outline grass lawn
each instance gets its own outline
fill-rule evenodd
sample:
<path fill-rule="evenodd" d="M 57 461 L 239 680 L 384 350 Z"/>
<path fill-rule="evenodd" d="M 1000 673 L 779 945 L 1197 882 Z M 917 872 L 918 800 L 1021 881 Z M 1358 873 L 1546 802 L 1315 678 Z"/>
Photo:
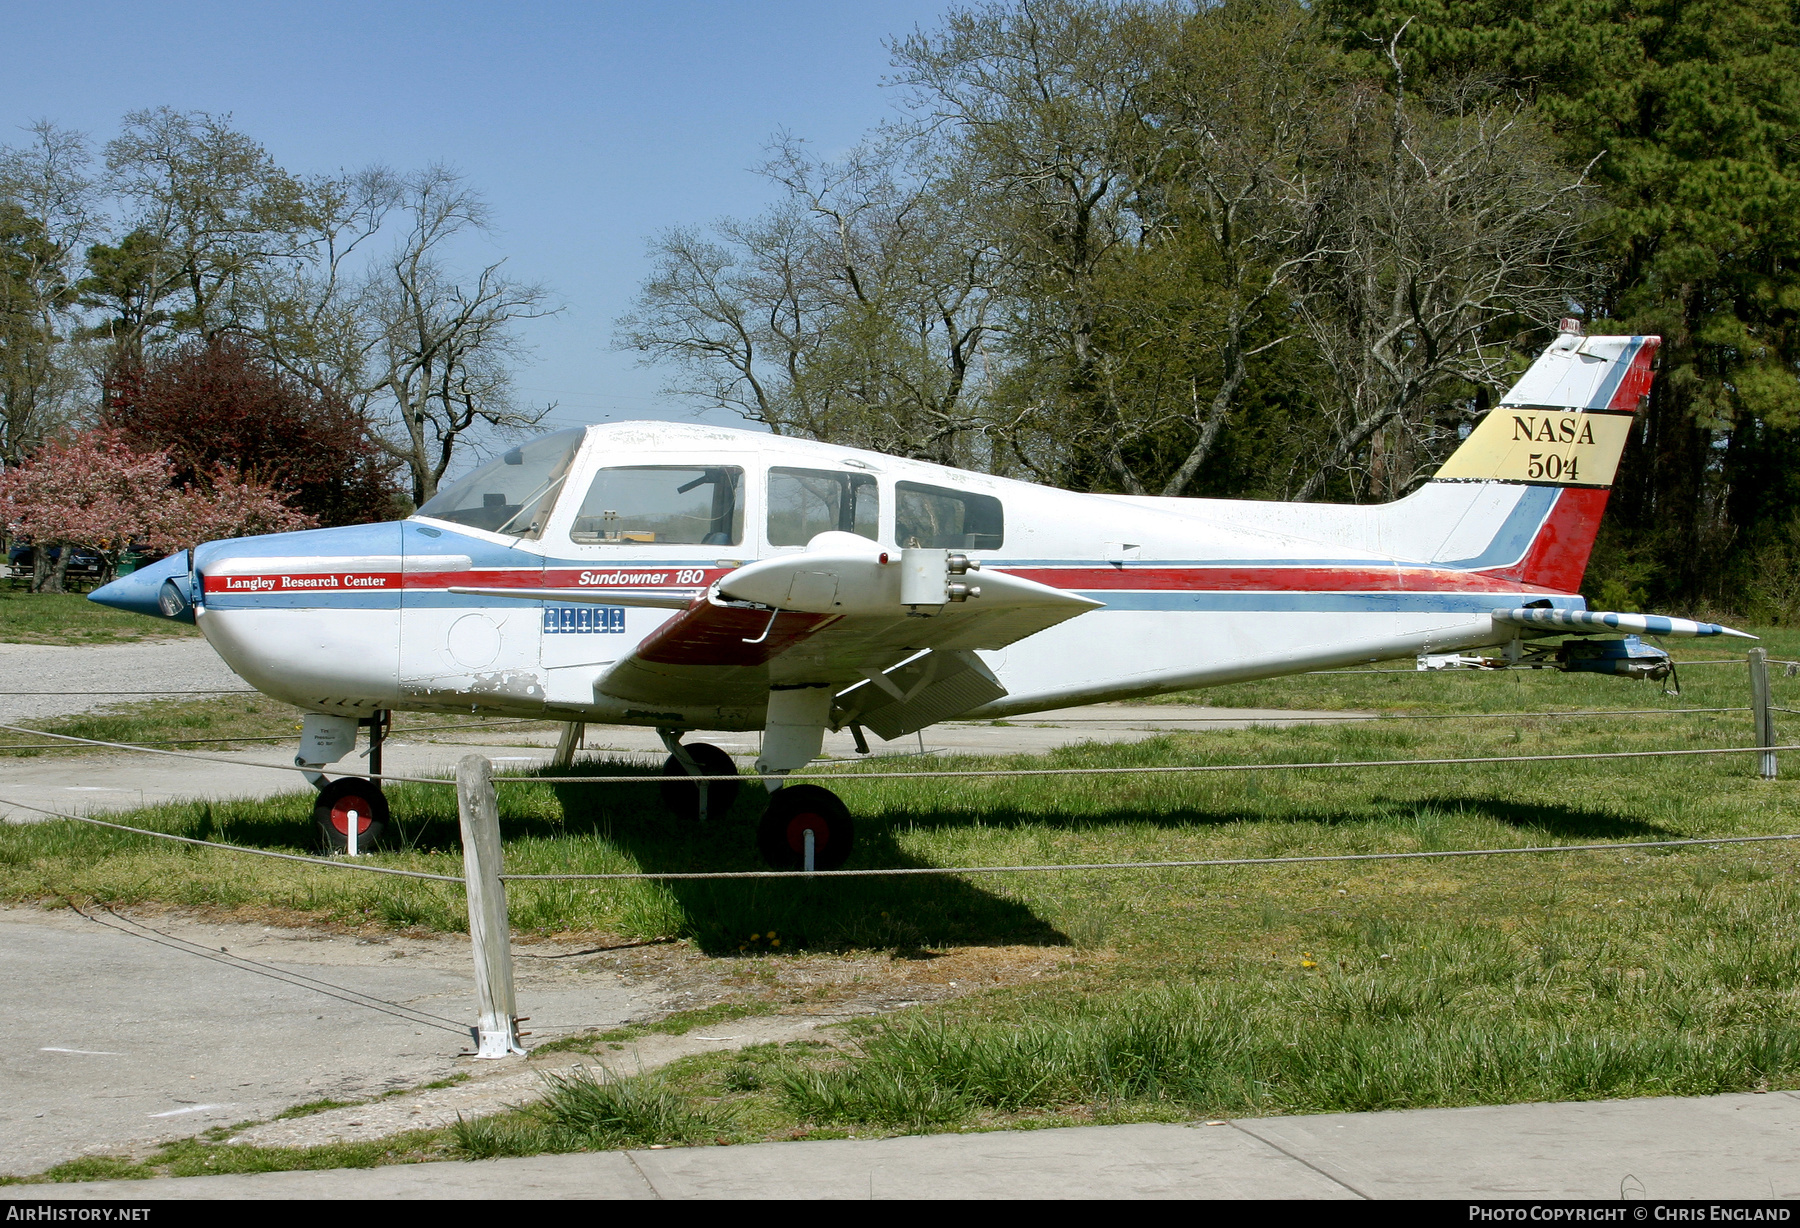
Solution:
<path fill-rule="evenodd" d="M 789 1046 L 685 1059 L 662 1072 L 616 1083 L 566 1078 L 543 1105 L 389 1149 L 396 1158 L 853 1133 L 1716 1092 L 1800 1084 L 1800 843 L 1447 860 L 1206 869 L 690 883 L 513 883 L 509 889 L 515 931 L 684 939 L 724 962 L 881 951 L 927 960 L 950 948 L 1058 946 L 1072 955 L 1065 973 L 906 1011 L 843 1033 L 840 1046 Z M 1743 706 L 1748 688 L 1742 663 L 1689 668 L 1679 698 L 1646 683 L 1549 673 L 1328 675 L 1222 689 L 1205 696 L 1218 706 L 1352 707 L 1419 714 L 1656 709 L 1650 716 L 1513 717 L 1179 733 L 1135 745 L 1077 745 L 1038 759 L 933 760 L 945 767 L 1239 764 L 1518 755 L 1526 762 L 1488 765 L 1149 776 L 839 781 L 859 826 L 852 867 L 987 865 L 1270 856 L 1655 840 L 1800 831 L 1795 755 L 1774 783 L 1754 778 L 1752 756 L 1560 763 L 1530 755 L 1748 744 L 1748 712 L 1681 714 L 1675 708 Z M 16 901 L 90 900 L 300 913 L 353 925 L 459 930 L 466 922 L 460 890 L 167 845 L 68 822 L 0 828 L 0 897 Z M 706 829 L 674 821 L 646 785 L 552 785 L 521 779 L 500 788 L 510 871 L 759 869 L 752 836 L 760 789 Z M 310 800 L 298 794 L 260 801 L 151 807 L 128 817 L 141 826 L 271 848 L 311 848 Z M 390 793 L 400 837 L 383 864 L 458 873 L 455 801 L 449 788 L 410 784 Z M 1775 669 L 1775 702 L 1800 709 L 1800 681 Z M 1791 635 L 1772 637 L 1772 656 L 1792 655 Z M 1777 714 L 1784 738 L 1800 734 L 1800 719 Z"/>
<path fill-rule="evenodd" d="M 80 594 L 29 593 L 23 589 L 0 589 L 0 642 L 55 645 L 72 645 L 134 642 L 172 637 L 198 636 L 197 629 L 187 624 L 119 611 L 95 604 Z"/>

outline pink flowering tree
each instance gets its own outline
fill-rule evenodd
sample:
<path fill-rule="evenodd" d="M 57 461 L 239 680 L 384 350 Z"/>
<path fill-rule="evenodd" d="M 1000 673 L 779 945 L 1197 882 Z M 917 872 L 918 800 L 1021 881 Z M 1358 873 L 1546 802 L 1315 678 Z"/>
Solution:
<path fill-rule="evenodd" d="M 217 469 L 206 487 L 174 485 L 174 468 L 166 451 L 134 451 L 118 431 L 100 429 L 49 442 L 31 460 L 0 475 L 0 514 L 10 535 L 36 547 L 37 566 L 33 589 L 62 592 L 65 572 L 74 547 L 84 547 L 100 554 L 109 577 L 123 554 L 136 542 L 168 553 L 206 540 L 308 527 L 317 521 L 288 507 L 279 492 L 258 483 L 241 480 L 229 469 Z M 47 549 L 60 548 L 54 569 L 47 567 Z"/>
<path fill-rule="evenodd" d="M 166 492 L 147 520 L 138 540 L 158 550 L 170 552 L 207 541 L 288 531 L 317 526 L 318 520 L 289 506 L 282 493 L 267 485 L 241 478 L 236 471 L 225 465 L 215 465 L 204 485 L 189 484 Z"/>

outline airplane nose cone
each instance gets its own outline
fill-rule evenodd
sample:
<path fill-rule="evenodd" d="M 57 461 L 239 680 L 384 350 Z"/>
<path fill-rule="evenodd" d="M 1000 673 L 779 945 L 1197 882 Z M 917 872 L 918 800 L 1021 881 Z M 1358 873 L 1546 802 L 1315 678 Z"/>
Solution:
<path fill-rule="evenodd" d="M 193 621 L 191 595 L 186 592 L 189 567 L 187 552 L 182 551 L 151 565 L 116 579 L 90 593 L 87 599 L 99 604 L 128 612 L 189 622 Z M 172 580 L 180 602 L 163 603 L 164 584 Z"/>

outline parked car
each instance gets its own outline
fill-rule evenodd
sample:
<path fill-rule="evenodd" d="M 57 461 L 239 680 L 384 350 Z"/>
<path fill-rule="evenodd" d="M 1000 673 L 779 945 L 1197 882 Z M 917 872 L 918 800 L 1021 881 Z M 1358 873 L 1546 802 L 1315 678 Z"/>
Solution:
<path fill-rule="evenodd" d="M 98 578 L 104 571 L 104 562 L 100 555 L 87 548 L 74 546 L 65 575 L 80 578 Z M 29 545 L 15 545 L 9 550 L 8 561 L 14 573 L 29 575 L 34 572 L 37 548 Z M 60 557 L 62 548 L 58 546 L 51 546 L 46 549 L 46 559 L 53 569 Z"/>

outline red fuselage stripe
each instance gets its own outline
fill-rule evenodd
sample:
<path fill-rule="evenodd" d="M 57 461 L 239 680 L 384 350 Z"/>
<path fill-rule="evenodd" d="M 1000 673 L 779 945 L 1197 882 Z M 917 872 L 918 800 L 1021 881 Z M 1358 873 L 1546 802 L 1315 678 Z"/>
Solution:
<path fill-rule="evenodd" d="M 1518 592 L 1523 588 L 1558 596 L 1576 590 L 1587 549 L 1555 548 L 1556 541 L 1573 538 L 1577 544 L 1604 507 L 1605 491 L 1566 490 L 1525 560 L 1514 566 L 1477 572 L 1410 566 L 1233 566 L 1229 565 L 1157 566 L 1066 565 L 993 568 L 1068 591 L 1483 592 Z M 204 590 L 207 594 L 242 595 L 390 591 L 445 591 L 450 588 L 515 589 L 565 589 L 574 594 L 591 587 L 690 590 L 708 587 L 730 573 L 722 569 L 613 569 L 583 573 L 569 568 L 522 568 L 444 572 L 341 572 L 269 573 L 205 577 Z M 606 582 L 576 579 L 585 575 L 604 577 Z"/>

